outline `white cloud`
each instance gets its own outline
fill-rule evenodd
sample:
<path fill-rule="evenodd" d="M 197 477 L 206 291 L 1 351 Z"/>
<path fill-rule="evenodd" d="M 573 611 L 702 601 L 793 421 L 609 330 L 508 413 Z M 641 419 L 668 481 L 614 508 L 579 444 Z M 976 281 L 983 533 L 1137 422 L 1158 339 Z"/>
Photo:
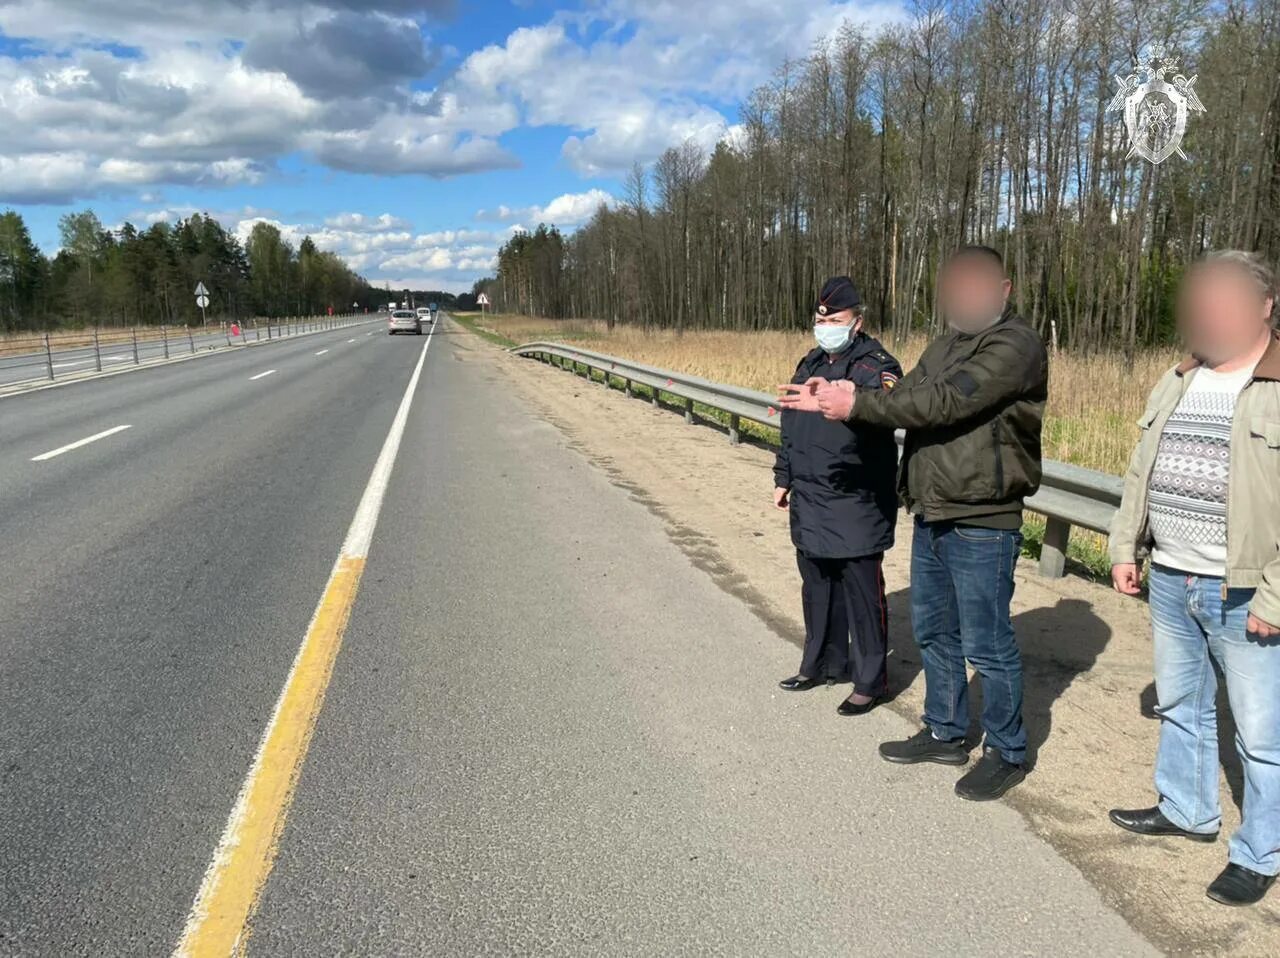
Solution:
<path fill-rule="evenodd" d="M 514 30 L 503 40 L 473 52 L 433 91 L 411 88 L 438 58 L 423 27 L 452 0 L 0 0 L 0 32 L 28 43 L 24 57 L 0 56 L 0 154 L 9 175 L 0 179 L 0 201 L 45 203 L 152 184 L 251 182 L 272 169 L 279 158 L 302 150 L 334 169 L 379 175 L 455 176 L 519 165 L 499 137 L 523 126 L 565 127 L 561 156 L 570 167 L 587 176 L 617 173 L 689 138 L 708 149 L 725 133 L 733 106 L 785 58 L 805 55 L 816 37 L 833 32 L 846 16 L 874 28 L 903 17 L 897 2 L 814 0 L 595 0 L 582 12 L 560 10 L 544 24 Z"/>
<path fill-rule="evenodd" d="M 318 248 L 339 255 L 347 264 L 379 288 L 388 283 L 393 288 L 440 289 L 455 292 L 469 290 L 476 278 L 493 271 L 499 246 L 507 239 L 507 232 L 469 229 L 417 233 L 409 225 L 388 214 L 368 218 L 351 213 L 336 214 L 320 225 L 294 222 L 277 215 L 251 209 L 212 213 L 243 241 L 247 239 L 256 223 L 265 222 L 277 228 L 284 239 L 296 248 L 308 235 Z M 133 215 L 132 219 L 148 223 L 159 221 L 171 222 L 197 211 L 189 208 L 167 208 Z"/>
<path fill-rule="evenodd" d="M 345 212 L 324 219 L 325 226 L 338 230 L 379 232 L 391 230 L 401 230 L 409 228 L 410 224 L 405 220 L 388 213 L 384 213 L 375 217 L 356 212 Z"/>
<path fill-rule="evenodd" d="M 482 221 L 516 222 L 522 221 L 541 222 L 560 227 L 570 227 L 583 224 L 591 218 L 601 205 L 612 206 L 617 200 L 604 190 L 594 188 L 586 192 L 562 194 L 545 205 L 514 208 L 503 205 L 491 210 L 479 210 L 475 217 Z"/>

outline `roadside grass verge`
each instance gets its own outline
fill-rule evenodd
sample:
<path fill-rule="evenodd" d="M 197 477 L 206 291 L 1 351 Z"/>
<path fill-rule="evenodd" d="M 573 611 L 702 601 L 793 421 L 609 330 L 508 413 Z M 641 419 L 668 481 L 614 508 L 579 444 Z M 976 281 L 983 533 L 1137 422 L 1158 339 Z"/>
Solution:
<path fill-rule="evenodd" d="M 500 315 L 453 316 L 459 323 L 491 343 L 507 348 L 525 342 L 543 340 L 577 345 L 655 365 L 767 391 L 792 376 L 783 356 L 799 357 L 809 348 L 809 335 L 789 332 L 743 333 L 719 331 L 685 332 L 682 337 L 670 332 L 647 332 L 618 325 L 611 334 L 603 324 Z M 1147 354 L 1128 364 L 1118 355 L 1087 357 L 1060 355 L 1051 359 L 1051 399 L 1043 436 L 1045 456 L 1118 474 L 1125 468 L 1136 434 L 1135 423 L 1150 387 L 1176 355 L 1169 351 Z M 1110 566 L 1104 536 L 1075 528 L 1069 541 L 1067 561 L 1074 572 L 1094 581 L 1109 582 Z M 1029 511 L 1023 525 L 1023 554 L 1038 561 L 1043 546 L 1045 520 Z M 777 447 L 779 430 L 742 419 L 739 429 L 744 439 L 763 446 Z M 695 421 L 727 429 L 730 415 L 695 402 L 692 410 Z M 905 367 L 909 369 L 924 347 L 924 337 L 913 337 L 905 348 L 893 350 Z M 685 410 L 686 399 L 658 390 L 660 404 L 677 412 Z M 653 389 L 633 382 L 632 395 L 651 401 Z M 610 388 L 623 388 L 624 379 L 611 375 Z M 584 367 L 573 365 L 573 372 L 581 377 Z M 590 380 L 599 385 L 601 376 L 593 372 Z"/>

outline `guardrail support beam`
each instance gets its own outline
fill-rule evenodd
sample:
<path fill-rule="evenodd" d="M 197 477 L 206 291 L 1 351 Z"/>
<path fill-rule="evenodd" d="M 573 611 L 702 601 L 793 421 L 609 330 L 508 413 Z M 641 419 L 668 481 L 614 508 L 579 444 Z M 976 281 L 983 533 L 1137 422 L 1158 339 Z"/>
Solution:
<path fill-rule="evenodd" d="M 693 407 L 693 399 L 687 399 L 685 403 L 684 414 L 684 419 L 687 424 L 693 424 L 694 420 Z"/>
<path fill-rule="evenodd" d="M 1046 521 L 1045 532 L 1038 569 L 1040 575 L 1047 578 L 1059 578 L 1065 574 L 1065 563 L 1071 526 L 1066 520 L 1049 517 Z"/>
<path fill-rule="evenodd" d="M 740 416 L 736 414 L 731 414 L 729 418 L 729 439 L 730 443 L 735 445 L 740 443 L 741 439 L 740 434 Z"/>

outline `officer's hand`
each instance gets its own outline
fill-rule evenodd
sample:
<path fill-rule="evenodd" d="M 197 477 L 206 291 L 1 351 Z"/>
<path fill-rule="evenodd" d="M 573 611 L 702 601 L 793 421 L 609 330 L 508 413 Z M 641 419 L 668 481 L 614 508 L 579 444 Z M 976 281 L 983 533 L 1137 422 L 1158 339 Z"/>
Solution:
<path fill-rule="evenodd" d="M 779 393 L 777 401 L 779 405 L 786 409 L 811 412 L 820 412 L 817 397 L 817 391 L 828 383 L 823 377 L 812 377 L 802 384 L 784 384 L 776 387 Z"/>
<path fill-rule="evenodd" d="M 1269 623 L 1250 613 L 1247 618 L 1247 624 L 1246 631 L 1250 634 L 1262 639 L 1266 639 L 1280 637 L 1280 628 Z"/>
<path fill-rule="evenodd" d="M 775 507 L 781 510 L 787 510 L 789 505 L 789 489 L 782 487 L 775 487 L 773 499 Z"/>
<path fill-rule="evenodd" d="M 817 394 L 819 409 L 827 419 L 842 421 L 848 419 L 852 411 L 856 395 L 855 385 L 850 380 L 839 380 L 828 384 L 818 389 Z"/>
<path fill-rule="evenodd" d="M 1140 574 L 1136 563 L 1120 563 L 1112 566 L 1112 576 L 1113 586 L 1116 591 L 1126 595 L 1135 596 L 1140 593 Z"/>

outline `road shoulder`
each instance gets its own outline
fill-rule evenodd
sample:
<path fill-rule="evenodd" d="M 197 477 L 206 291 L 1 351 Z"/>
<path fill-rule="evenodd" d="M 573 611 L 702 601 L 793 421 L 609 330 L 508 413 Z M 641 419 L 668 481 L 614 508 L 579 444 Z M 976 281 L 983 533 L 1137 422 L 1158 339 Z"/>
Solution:
<path fill-rule="evenodd" d="M 1264 955 L 1280 953 L 1280 898 L 1247 912 L 1224 909 L 1204 899 L 1204 888 L 1226 861 L 1225 841 L 1206 847 L 1168 839 L 1145 841 L 1116 830 L 1105 818 L 1110 806 L 1141 806 L 1154 800 L 1150 774 L 1157 736 L 1146 606 L 1079 579 L 1044 580 L 1025 559 L 1019 571 L 1013 613 L 1026 663 L 1027 720 L 1036 757 L 1035 773 L 1007 801 L 1023 815 L 1032 829 L 1072 862 L 1137 929 L 1168 952 Z M 731 446 L 717 428 L 685 425 L 680 416 L 539 363 L 494 349 L 477 339 L 467 361 L 495 365 L 517 396 L 560 430 L 566 442 L 661 519 L 670 538 L 724 589 L 742 599 L 781 639 L 799 645 L 803 632 L 799 603 L 799 581 L 785 518 L 769 504 L 771 451 L 750 445 Z M 909 529 L 903 521 L 885 567 L 891 614 L 891 682 L 898 695 L 890 707 L 913 721 L 922 709 L 923 680 L 911 635 L 907 602 Z M 1223 783 L 1224 836 L 1239 822 L 1229 785 Z M 1239 789 L 1238 768 L 1228 774 Z M 812 721 L 835 721 L 821 712 Z"/>

